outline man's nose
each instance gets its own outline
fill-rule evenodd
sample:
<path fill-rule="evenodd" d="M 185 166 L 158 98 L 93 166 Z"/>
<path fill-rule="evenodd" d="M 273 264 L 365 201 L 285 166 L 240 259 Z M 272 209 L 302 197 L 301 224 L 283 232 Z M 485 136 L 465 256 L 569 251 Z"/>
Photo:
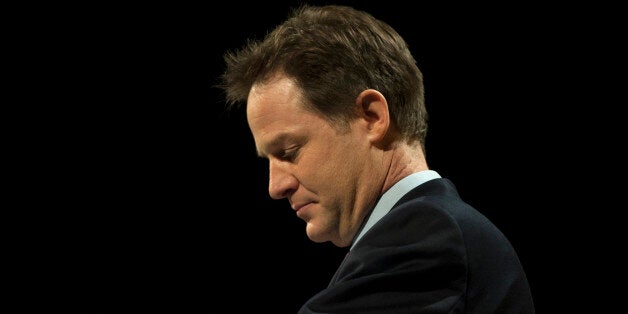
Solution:
<path fill-rule="evenodd" d="M 292 193 L 297 189 L 298 185 L 298 180 L 286 169 L 286 165 L 279 161 L 271 160 L 269 164 L 269 193 L 272 199 L 280 199 L 288 197 Z"/>

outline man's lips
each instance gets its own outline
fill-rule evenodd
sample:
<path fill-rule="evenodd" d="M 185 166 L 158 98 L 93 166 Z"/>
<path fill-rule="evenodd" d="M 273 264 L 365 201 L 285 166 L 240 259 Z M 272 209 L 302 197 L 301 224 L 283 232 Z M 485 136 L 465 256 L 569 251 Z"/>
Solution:
<path fill-rule="evenodd" d="M 298 203 L 292 204 L 293 211 L 294 210 L 298 212 L 301 208 L 302 208 L 307 205 L 311 203 L 312 202 L 307 202 L 305 203 Z"/>

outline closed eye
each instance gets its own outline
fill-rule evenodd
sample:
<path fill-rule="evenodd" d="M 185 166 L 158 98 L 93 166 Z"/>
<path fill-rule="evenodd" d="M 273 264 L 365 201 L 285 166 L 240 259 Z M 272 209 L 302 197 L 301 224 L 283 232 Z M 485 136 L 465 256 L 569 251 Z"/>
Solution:
<path fill-rule="evenodd" d="M 279 154 L 278 153 L 278 158 L 285 161 L 292 162 L 296 159 L 297 155 L 298 155 L 299 149 L 298 147 L 293 147 L 295 148 L 292 148 L 284 150 Z"/>

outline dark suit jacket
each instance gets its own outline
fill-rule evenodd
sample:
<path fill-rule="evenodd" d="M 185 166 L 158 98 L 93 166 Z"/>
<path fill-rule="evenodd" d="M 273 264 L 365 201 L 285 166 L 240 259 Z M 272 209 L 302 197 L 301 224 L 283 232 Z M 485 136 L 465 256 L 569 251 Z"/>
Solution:
<path fill-rule="evenodd" d="M 534 313 L 533 301 L 526 276 L 515 251 L 504 235 L 483 215 L 460 199 L 455 187 L 448 179 L 441 178 L 428 181 L 412 190 L 394 205 L 390 212 L 365 233 L 349 253 L 337 271 L 328 287 L 307 301 L 300 310 L 300 314 L 313 313 Z"/>

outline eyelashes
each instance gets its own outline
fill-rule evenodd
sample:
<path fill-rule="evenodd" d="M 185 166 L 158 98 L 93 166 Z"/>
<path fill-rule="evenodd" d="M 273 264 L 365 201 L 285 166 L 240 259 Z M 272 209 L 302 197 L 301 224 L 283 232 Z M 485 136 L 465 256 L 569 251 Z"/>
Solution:
<path fill-rule="evenodd" d="M 296 158 L 298 154 L 299 150 L 295 148 L 294 148 L 283 151 L 280 157 L 283 160 L 290 161 L 294 161 Z"/>
<path fill-rule="evenodd" d="M 295 148 L 293 148 L 287 149 L 281 152 L 278 156 L 281 160 L 287 161 L 291 162 L 295 160 L 298 154 L 299 150 L 296 146 Z"/>

